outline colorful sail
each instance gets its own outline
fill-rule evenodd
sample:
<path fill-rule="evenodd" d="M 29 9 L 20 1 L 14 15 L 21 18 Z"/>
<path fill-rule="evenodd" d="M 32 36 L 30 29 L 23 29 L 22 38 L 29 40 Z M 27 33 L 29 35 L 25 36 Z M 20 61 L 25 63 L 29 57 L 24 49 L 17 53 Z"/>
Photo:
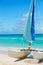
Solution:
<path fill-rule="evenodd" d="M 33 5 L 29 14 L 28 21 L 27 21 L 25 30 L 24 35 L 25 39 L 27 39 L 29 41 L 34 40 L 34 32 L 35 34 L 34 29 L 34 0 L 33 1 L 32 5 Z M 32 14 L 32 15 L 31 16 L 31 14 Z"/>

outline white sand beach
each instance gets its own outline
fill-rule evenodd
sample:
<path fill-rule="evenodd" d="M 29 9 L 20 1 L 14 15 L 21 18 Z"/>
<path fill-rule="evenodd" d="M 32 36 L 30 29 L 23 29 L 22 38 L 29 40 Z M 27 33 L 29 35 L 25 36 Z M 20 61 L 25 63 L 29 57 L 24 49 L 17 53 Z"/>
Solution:
<path fill-rule="evenodd" d="M 20 60 L 20 61 L 16 61 L 17 59 L 16 58 L 12 58 L 8 56 L 8 54 L 5 53 L 6 54 L 0 52 L 0 65 L 43 65 L 43 62 L 40 63 L 38 63 L 38 60 L 35 59 L 25 58 L 26 59 Z M 7 50 L 7 48 L 0 47 L 0 50 L 4 50 L 5 51 Z M 15 62 L 16 61 L 16 62 Z"/>
<path fill-rule="evenodd" d="M 8 55 L 2 54 L 0 54 L 0 65 L 43 65 L 43 63 L 38 63 L 40 64 L 36 63 L 39 61 L 35 59 L 31 59 L 27 58 L 20 61 L 17 61 L 15 62 L 16 59 L 8 57 Z"/>

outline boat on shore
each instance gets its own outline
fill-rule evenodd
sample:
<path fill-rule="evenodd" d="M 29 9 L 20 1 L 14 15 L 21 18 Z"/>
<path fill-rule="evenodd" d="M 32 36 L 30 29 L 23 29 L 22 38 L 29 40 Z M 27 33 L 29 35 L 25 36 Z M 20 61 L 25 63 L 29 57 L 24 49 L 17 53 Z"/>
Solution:
<path fill-rule="evenodd" d="M 13 58 L 24 58 L 31 53 L 30 52 L 28 49 L 20 49 L 22 50 L 18 49 L 16 51 L 14 50 L 8 50 L 8 55 Z"/>
<path fill-rule="evenodd" d="M 43 51 L 33 51 L 32 54 L 33 54 L 33 58 L 36 59 L 40 60 L 43 59 Z"/>
<path fill-rule="evenodd" d="M 32 52 L 30 50 L 32 41 L 34 40 L 34 27 L 35 29 L 34 24 L 34 6 L 35 0 L 33 0 L 32 3 L 32 7 L 29 13 L 28 22 L 27 20 L 26 26 L 23 37 L 23 40 L 25 38 L 28 42 L 29 44 L 28 49 L 19 49 L 15 51 L 16 50 L 8 50 L 8 56 L 12 57 L 13 58 L 19 58 L 17 59 L 23 58 L 30 54 Z M 31 15 L 32 12 L 32 17 Z"/>

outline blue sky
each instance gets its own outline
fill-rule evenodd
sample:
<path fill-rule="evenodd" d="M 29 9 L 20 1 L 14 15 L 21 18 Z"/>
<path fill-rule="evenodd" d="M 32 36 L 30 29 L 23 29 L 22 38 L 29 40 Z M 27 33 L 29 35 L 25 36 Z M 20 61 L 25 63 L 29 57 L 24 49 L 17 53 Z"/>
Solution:
<path fill-rule="evenodd" d="M 20 34 L 24 33 L 25 24 L 26 24 L 28 18 L 28 14 L 30 10 L 30 5 L 32 0 L 0 0 L 0 34 Z M 36 0 L 35 13 L 35 33 L 43 33 L 43 0 Z"/>

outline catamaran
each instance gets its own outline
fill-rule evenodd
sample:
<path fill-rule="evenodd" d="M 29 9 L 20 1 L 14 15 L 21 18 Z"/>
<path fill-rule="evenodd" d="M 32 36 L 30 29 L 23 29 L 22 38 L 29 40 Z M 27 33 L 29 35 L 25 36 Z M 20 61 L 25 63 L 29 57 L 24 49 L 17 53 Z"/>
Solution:
<path fill-rule="evenodd" d="M 28 21 L 27 20 L 25 31 L 23 37 L 24 38 L 27 40 L 30 46 L 29 45 L 28 49 L 22 49 L 12 50 L 8 50 L 8 56 L 12 57 L 13 58 L 23 58 L 30 54 L 32 52 L 30 50 L 31 44 L 34 39 L 35 34 L 33 33 L 35 33 L 34 30 L 34 6 L 35 0 L 32 1 L 32 6 L 31 10 L 29 14 Z M 32 12 L 32 16 L 31 14 Z"/>

